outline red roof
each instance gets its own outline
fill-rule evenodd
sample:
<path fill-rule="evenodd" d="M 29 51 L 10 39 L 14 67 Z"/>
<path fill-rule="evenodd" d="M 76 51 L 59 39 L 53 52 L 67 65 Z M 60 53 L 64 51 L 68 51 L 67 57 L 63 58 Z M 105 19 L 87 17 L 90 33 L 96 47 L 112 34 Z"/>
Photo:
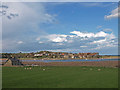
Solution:
<path fill-rule="evenodd" d="M 64 53 L 61 54 L 64 55 Z"/>

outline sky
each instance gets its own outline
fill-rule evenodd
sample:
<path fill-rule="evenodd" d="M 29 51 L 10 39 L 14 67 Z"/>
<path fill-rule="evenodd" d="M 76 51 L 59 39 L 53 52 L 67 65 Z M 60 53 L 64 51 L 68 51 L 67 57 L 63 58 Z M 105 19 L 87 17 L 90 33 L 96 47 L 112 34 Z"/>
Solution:
<path fill-rule="evenodd" d="M 35 52 L 43 50 L 59 52 L 70 52 L 74 53 L 85 52 L 99 52 L 100 54 L 109 55 L 117 55 L 118 51 L 118 3 L 116 2 L 63 2 L 13 2 L 5 2 L 7 3 L 2 3 L 2 5 L 0 5 L 0 20 L 2 17 L 2 33 L 2 46 L 2 52 Z"/>

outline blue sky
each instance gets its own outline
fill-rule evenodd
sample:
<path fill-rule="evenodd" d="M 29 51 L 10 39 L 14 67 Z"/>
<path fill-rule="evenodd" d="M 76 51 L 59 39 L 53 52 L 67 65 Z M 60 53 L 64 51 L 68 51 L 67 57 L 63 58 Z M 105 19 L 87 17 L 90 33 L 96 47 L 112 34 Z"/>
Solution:
<path fill-rule="evenodd" d="M 66 34 L 70 32 L 71 31 L 76 30 L 85 31 L 83 30 L 90 32 L 96 32 L 100 30 L 101 29 L 97 30 L 96 31 L 96 27 L 100 25 L 103 26 L 105 27 L 103 28 L 110 28 L 114 30 L 117 30 L 117 19 L 109 20 L 105 20 L 104 17 L 106 15 L 114 9 L 117 8 L 117 3 L 111 4 L 113 3 L 96 3 L 92 6 L 86 6 L 83 4 L 85 4 L 87 3 L 82 3 L 83 2 L 79 3 L 65 3 L 57 5 L 53 5 L 52 3 L 47 3 L 45 6 L 47 7 L 47 11 L 51 14 L 55 14 L 57 15 L 56 17 L 58 21 L 58 23 L 56 26 L 55 24 L 51 25 L 51 24 L 46 27 L 47 32 L 51 33 L 55 32 L 57 33 L 61 33 L 61 29 L 62 29 L 64 34 L 66 33 Z M 42 25 L 43 27 L 44 29 L 46 25 Z M 51 29 L 51 28 L 54 30 L 50 31 L 49 28 Z M 92 3 L 88 3 L 86 4 L 94 4 Z M 115 32 L 116 34 L 117 36 L 117 32 Z"/>
<path fill-rule="evenodd" d="M 3 34 L 2 32 L 3 38 L 3 52 L 34 52 L 44 50 L 54 51 L 69 52 L 98 52 L 101 54 L 111 54 L 115 55 L 117 54 L 118 32 L 118 11 L 117 13 L 118 7 L 118 3 L 111 2 L 99 3 L 100 2 L 92 3 L 94 2 L 88 3 L 78 2 L 64 3 L 60 2 L 54 3 L 51 2 L 47 3 L 3 3 L 2 8 L 4 12 L 0 13 L 3 15 Z"/>

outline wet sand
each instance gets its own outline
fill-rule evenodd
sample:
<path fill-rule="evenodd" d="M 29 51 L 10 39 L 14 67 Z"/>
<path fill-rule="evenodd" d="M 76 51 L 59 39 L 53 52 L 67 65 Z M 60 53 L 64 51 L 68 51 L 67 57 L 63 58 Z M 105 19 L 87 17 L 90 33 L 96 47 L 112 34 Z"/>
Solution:
<path fill-rule="evenodd" d="M 21 62 L 25 65 L 30 65 L 35 64 L 33 65 L 47 66 L 92 66 L 105 67 L 120 67 L 120 61 L 115 61 L 111 60 L 113 61 L 86 61 L 72 62 Z M 4 64 L 6 62 L 0 62 L 0 64 Z M 2 59 L 5 60 L 7 59 Z"/>
<path fill-rule="evenodd" d="M 79 62 L 23 62 L 23 64 L 27 64 L 30 65 L 35 64 L 33 65 L 47 66 L 93 66 L 106 67 L 120 67 L 120 64 L 117 63 L 120 63 L 120 61 L 81 61 Z"/>

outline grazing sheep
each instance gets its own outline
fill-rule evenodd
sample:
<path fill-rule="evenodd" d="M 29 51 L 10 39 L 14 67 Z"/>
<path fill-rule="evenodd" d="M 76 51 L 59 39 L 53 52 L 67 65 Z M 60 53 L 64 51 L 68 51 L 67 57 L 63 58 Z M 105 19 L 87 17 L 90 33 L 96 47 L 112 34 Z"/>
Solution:
<path fill-rule="evenodd" d="M 101 71 L 101 69 L 98 69 L 98 71 Z"/>
<path fill-rule="evenodd" d="M 92 68 L 89 69 L 92 70 Z"/>
<path fill-rule="evenodd" d="M 27 69 L 25 68 L 24 68 L 25 70 Z"/>
<path fill-rule="evenodd" d="M 45 69 L 42 70 L 45 71 Z"/>

